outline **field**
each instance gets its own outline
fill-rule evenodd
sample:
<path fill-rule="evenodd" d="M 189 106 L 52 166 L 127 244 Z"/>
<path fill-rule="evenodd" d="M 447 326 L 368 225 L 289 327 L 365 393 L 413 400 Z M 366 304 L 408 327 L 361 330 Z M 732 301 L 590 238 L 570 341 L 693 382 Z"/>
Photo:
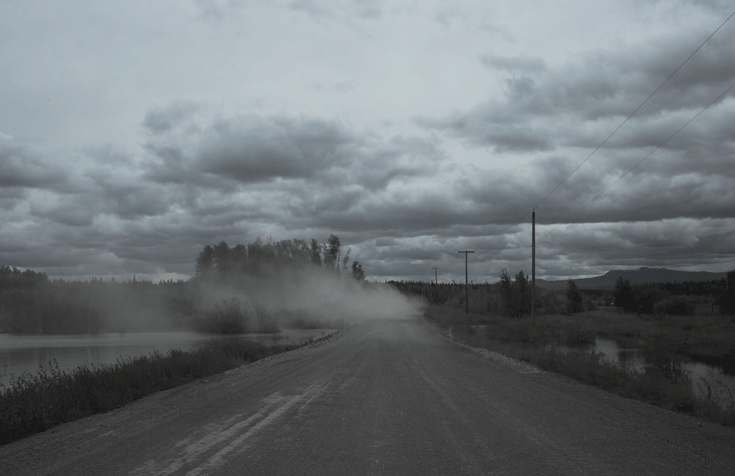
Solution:
<path fill-rule="evenodd" d="M 424 315 L 437 324 L 457 340 L 473 346 L 483 348 L 534 364 L 546 370 L 557 372 L 626 397 L 637 399 L 672 410 L 688 413 L 727 425 L 735 425 L 735 394 L 725 387 L 703 388 L 698 392 L 693 391 L 694 385 L 707 385 L 696 381 L 693 386 L 689 376 L 681 368 L 681 361 L 696 360 L 731 368 L 735 362 L 735 325 L 732 318 L 713 314 L 689 316 L 641 316 L 621 313 L 611 308 L 568 315 L 537 316 L 534 323 L 530 316 L 516 318 L 465 313 L 455 308 L 444 306 L 428 306 Z M 634 371 L 587 350 L 597 336 L 607 337 L 623 344 L 632 344 L 640 348 L 645 357 L 646 365 L 642 371 Z"/>

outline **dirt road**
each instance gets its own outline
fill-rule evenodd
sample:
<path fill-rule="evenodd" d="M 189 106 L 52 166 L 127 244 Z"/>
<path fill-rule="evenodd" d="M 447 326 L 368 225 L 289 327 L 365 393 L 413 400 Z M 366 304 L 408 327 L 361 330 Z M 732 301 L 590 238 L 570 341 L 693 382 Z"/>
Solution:
<path fill-rule="evenodd" d="M 248 365 L 219 376 L 157 394 L 113 412 L 69 424 L 0 448 L 0 474 L 67 475 L 187 475 L 302 474 L 329 475 L 578 474 L 582 475 L 623 474 L 735 474 L 735 430 L 708 423 L 612 395 L 556 375 L 534 372 L 531 367 L 489 359 L 449 342 L 420 318 L 363 323 L 326 342 Z"/>

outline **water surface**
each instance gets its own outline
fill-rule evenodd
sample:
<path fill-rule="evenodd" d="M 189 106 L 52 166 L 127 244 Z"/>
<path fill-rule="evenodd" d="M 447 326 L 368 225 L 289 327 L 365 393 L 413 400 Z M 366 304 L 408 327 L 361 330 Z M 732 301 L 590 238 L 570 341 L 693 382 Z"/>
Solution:
<path fill-rule="evenodd" d="M 701 395 L 706 395 L 708 388 L 715 392 L 732 392 L 735 397 L 735 375 L 727 372 L 721 367 L 698 362 L 680 362 L 681 369 L 689 375 L 694 390 Z M 646 364 L 645 357 L 639 348 L 622 346 L 615 340 L 597 336 L 594 345 L 588 350 L 603 354 L 609 361 L 622 363 L 632 370 L 643 371 Z"/>
<path fill-rule="evenodd" d="M 60 370 L 71 370 L 84 365 L 114 364 L 121 358 L 146 355 L 155 351 L 165 352 L 172 349 L 190 350 L 201 346 L 211 339 L 223 336 L 182 331 L 121 334 L 113 333 L 94 335 L 23 335 L 0 334 L 0 384 L 7 385 L 13 375 L 17 376 L 27 372 L 34 374 L 39 370 L 39 364 L 48 367 L 48 363 L 56 359 Z M 307 330 L 287 330 L 272 334 L 244 334 L 237 336 L 245 339 L 262 342 L 294 341 L 299 342 L 310 337 L 316 339 L 334 332 L 334 329 L 309 329 Z"/>

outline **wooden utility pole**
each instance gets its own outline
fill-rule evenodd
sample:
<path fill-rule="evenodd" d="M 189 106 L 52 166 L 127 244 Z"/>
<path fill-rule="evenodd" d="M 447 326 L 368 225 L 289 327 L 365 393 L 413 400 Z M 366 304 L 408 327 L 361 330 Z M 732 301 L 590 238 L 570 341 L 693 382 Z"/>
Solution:
<path fill-rule="evenodd" d="M 468 266 L 468 262 L 467 258 L 469 253 L 473 253 L 476 251 L 471 251 L 468 250 L 464 251 L 460 251 L 457 253 L 464 253 L 465 255 L 465 261 L 466 293 L 466 315 L 468 312 L 468 269 L 467 271 Z"/>
<path fill-rule="evenodd" d="M 535 327 L 535 208 L 532 211 L 532 294 L 532 310 L 532 326 Z"/>
<path fill-rule="evenodd" d="M 438 275 L 437 270 L 439 269 L 438 267 L 434 267 L 433 270 L 435 270 L 435 282 L 436 288 L 435 292 L 436 302 L 437 306 L 439 303 L 438 290 Z"/>

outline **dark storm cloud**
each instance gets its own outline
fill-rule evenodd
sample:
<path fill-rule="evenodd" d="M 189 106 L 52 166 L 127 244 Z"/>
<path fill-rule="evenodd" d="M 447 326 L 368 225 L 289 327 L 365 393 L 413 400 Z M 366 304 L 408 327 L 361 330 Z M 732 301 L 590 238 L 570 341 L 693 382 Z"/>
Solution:
<path fill-rule="evenodd" d="M 269 121 L 259 117 L 248 117 L 231 120 L 221 120 L 214 124 L 211 133 L 204 138 L 196 158 L 198 168 L 201 172 L 230 178 L 242 183 L 258 182 L 275 178 L 310 178 L 332 167 L 343 167 L 350 159 L 350 154 L 355 142 L 340 125 L 327 121 L 318 120 L 280 119 Z"/>
<path fill-rule="evenodd" d="M 5 211 L 9 211 L 15 208 L 19 203 L 27 198 L 26 191 L 21 188 L 15 187 L 8 187 L 6 188 L 0 188 L 0 209 Z"/>
<path fill-rule="evenodd" d="M 715 266 L 719 269 L 731 269 L 731 251 L 735 245 L 735 227 L 730 219 L 708 220 L 676 219 L 650 223 L 631 223 L 582 227 L 577 225 L 562 228 L 537 241 L 537 262 L 541 263 L 542 273 L 561 276 L 568 275 L 579 275 L 581 262 L 591 267 L 593 272 L 584 274 L 600 274 L 611 267 L 627 266 L 631 267 L 650 266 L 658 267 L 700 269 L 707 266 Z M 549 229 L 542 227 L 542 233 Z"/>
<path fill-rule="evenodd" d="M 170 207 L 170 195 L 172 191 L 163 189 L 152 184 L 135 185 L 126 183 L 115 183 L 107 179 L 98 183 L 103 187 L 104 207 L 105 212 L 110 213 L 125 219 L 132 219 L 140 217 L 163 215 Z"/>
<path fill-rule="evenodd" d="M 153 137 L 148 146 L 155 155 L 156 161 L 152 164 L 150 175 L 155 181 L 176 183 L 193 182 L 208 185 L 212 176 L 244 184 L 268 181 L 278 178 L 309 178 L 332 167 L 344 166 L 350 159 L 350 154 L 357 145 L 356 140 L 338 123 L 318 119 L 290 118 L 272 118 L 250 115 L 211 121 L 193 133 L 194 126 L 188 122 L 182 125 L 173 133 L 161 138 Z"/>
<path fill-rule="evenodd" d="M 597 145 L 604 137 L 603 130 L 610 131 L 641 104 L 681 63 L 699 44 L 695 35 L 666 37 L 618 51 L 592 51 L 564 64 L 547 67 L 543 61 L 534 58 L 487 55 L 481 58 L 482 63 L 504 75 L 505 90 L 502 96 L 479 105 L 468 111 L 441 118 L 417 118 L 415 122 L 428 128 L 449 132 L 473 144 L 493 147 L 499 151 L 545 151 L 562 146 L 591 146 L 589 139 L 581 132 L 586 123 L 597 128 L 604 126 L 596 135 Z M 735 79 L 735 64 L 730 59 L 730 46 L 735 35 L 735 29 L 725 29 L 706 44 L 634 117 L 637 121 L 646 121 L 678 111 L 688 118 L 723 92 Z M 621 146 L 636 146 L 635 141 Z"/>
<path fill-rule="evenodd" d="M 86 227 L 92 225 L 94 218 L 98 212 L 97 203 L 93 200 L 89 201 L 74 197 L 68 200 L 66 197 L 60 201 L 42 202 L 31 203 L 30 212 L 34 217 L 44 218 L 56 223 L 76 227 Z"/>
<path fill-rule="evenodd" d="M 17 187 L 36 221 L 15 229 L 4 245 L 4 259 L 13 264 L 35 265 L 32 254 L 53 255 L 46 268 L 54 276 L 124 275 L 130 271 L 145 275 L 159 268 L 172 272 L 189 273 L 200 246 L 226 240 L 229 244 L 245 243 L 278 230 L 287 235 L 276 238 L 316 238 L 323 242 L 330 233 L 339 233 L 348 244 L 364 240 L 364 223 L 379 223 L 396 230 L 402 220 L 410 235 L 412 223 L 427 229 L 426 219 L 415 215 L 420 208 L 395 204 L 403 199 L 400 190 L 408 184 L 433 176 L 445 155 L 437 139 L 396 135 L 386 139 L 371 134 L 357 133 L 339 121 L 315 116 L 216 115 L 199 108 L 174 106 L 152 110 L 143 122 L 149 132 L 142 157 L 108 147 L 86 148 L 81 156 L 64 159 L 76 171 L 63 185 L 51 184 L 28 195 L 28 187 Z M 40 242 L 29 242 L 28 236 L 45 236 Z M 18 249 L 11 251 L 10 241 L 18 243 Z M 8 201 L 19 195 L 4 193 Z M 308 235 L 300 236 L 298 230 L 308 230 Z"/>
<path fill-rule="evenodd" d="M 306 116 L 269 116 L 246 115 L 213 120 L 196 127 L 186 121 L 170 133 L 151 138 L 147 148 L 153 153 L 148 176 L 152 180 L 160 183 L 195 184 L 204 187 L 236 187 L 280 180 L 300 180 L 331 189 L 349 185 L 358 186 L 366 190 L 382 189 L 395 180 L 428 174 L 434 171 L 436 162 L 443 154 L 435 141 L 425 139 L 397 136 L 386 141 L 354 133 L 338 121 Z"/>
<path fill-rule="evenodd" d="M 582 168 L 537 208 L 537 218 L 540 223 L 578 223 L 648 221 L 679 217 L 698 218 L 733 216 L 735 172 L 723 165 L 735 159 L 735 154 L 731 153 L 727 156 L 710 159 L 718 166 L 706 168 L 707 161 L 676 164 L 676 156 L 669 154 L 654 155 L 604 193 L 599 195 L 643 157 L 634 156 L 622 161 L 597 163 Z M 493 223 L 512 223 L 514 214 L 531 208 L 566 177 L 575 165 L 572 160 L 555 157 L 534 162 L 527 175 L 487 171 L 468 176 L 457 182 L 456 186 L 474 203 L 473 209 Z"/>
<path fill-rule="evenodd" d="M 502 97 L 483 103 L 468 111 L 440 119 L 417 118 L 418 124 L 459 137 L 471 145 L 490 146 L 497 152 L 522 151 L 536 153 L 536 160 L 526 161 L 513 171 L 481 170 L 454 182 L 457 195 L 462 192 L 490 223 L 508 223 L 500 217 L 531 208 L 564 180 L 571 171 L 687 57 L 682 51 L 693 51 L 692 39 L 666 37 L 645 45 L 636 45 L 636 53 L 594 51 L 562 66 L 547 67 L 541 60 L 488 55 L 481 59 L 484 65 L 505 75 L 505 91 Z M 735 65 L 727 59 L 733 34 L 731 29 L 715 37 L 594 156 L 537 209 L 538 223 L 650 223 L 679 218 L 732 218 L 735 183 L 735 130 L 730 126 L 735 120 L 732 96 L 719 101 L 622 179 L 618 180 L 735 81 Z M 473 224 L 476 214 L 463 214 L 464 223 Z"/>
<path fill-rule="evenodd" d="M 66 180 L 67 173 L 57 165 L 52 165 L 37 152 L 33 151 L 27 146 L 16 141 L 11 137 L 4 135 L 0 131 L 0 187 L 7 188 L 44 188 L 63 184 Z"/>
<path fill-rule="evenodd" d="M 335 232 L 372 277 L 433 278 L 432 266 L 440 266 L 439 280 L 464 278 L 463 248 L 477 250 L 470 258 L 470 280 L 496 279 L 501 269 L 530 271 L 530 210 L 552 190 L 712 32 L 691 31 L 680 15 L 682 6 L 622 7 L 622 15 L 601 19 L 599 35 L 584 54 L 565 50 L 566 35 L 545 39 L 527 26 L 545 20 L 553 27 L 575 23 L 576 8 L 518 10 L 498 4 L 392 4 L 368 0 L 335 3 L 318 0 L 260 2 L 233 0 L 195 0 L 195 8 L 175 7 L 163 25 L 148 7 L 130 8 L 112 23 L 78 25 L 88 42 L 66 50 L 70 56 L 45 55 L 48 38 L 35 45 L 39 20 L 12 33 L 30 45 L 22 54 L 2 58 L 14 75 L 4 82 L 18 119 L 27 116 L 25 130 L 5 121 L 3 131 L 31 138 L 27 145 L 0 133 L 0 217 L 4 221 L 1 264 L 35 267 L 56 276 L 192 274 L 195 257 L 204 244 L 252 242 L 256 237 L 325 239 Z M 735 97 L 728 95 L 582 211 L 576 212 L 625 173 L 735 80 L 731 49 L 735 29 L 728 24 L 586 164 L 537 207 L 539 274 L 566 276 L 602 273 L 619 266 L 648 266 L 732 268 L 735 190 Z M 727 4 L 711 1 L 706 9 L 694 8 L 692 24 L 703 25 Z M 620 25 L 639 13 L 659 15 L 655 21 L 632 19 L 628 44 L 619 43 Z M 118 27 L 129 33 L 129 49 L 114 50 Z M 58 70 L 58 77 L 29 67 L 40 58 Z M 117 50 L 107 63 L 98 54 Z"/>

